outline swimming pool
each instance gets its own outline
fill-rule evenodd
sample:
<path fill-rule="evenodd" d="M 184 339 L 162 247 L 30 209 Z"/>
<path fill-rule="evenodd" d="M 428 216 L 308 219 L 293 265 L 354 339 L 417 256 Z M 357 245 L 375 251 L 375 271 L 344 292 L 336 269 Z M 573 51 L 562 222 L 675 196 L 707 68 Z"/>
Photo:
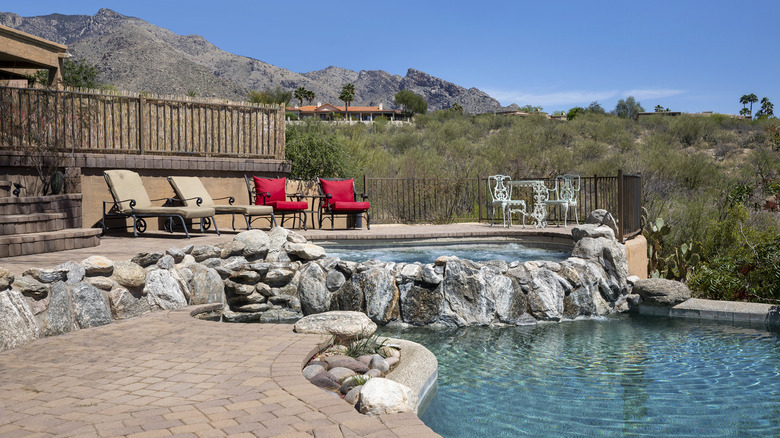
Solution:
<path fill-rule="evenodd" d="M 346 242 L 324 242 L 320 243 L 325 249 L 328 256 L 336 257 L 343 260 L 360 262 L 373 259 L 387 262 L 422 263 L 433 263 L 439 256 L 454 256 L 475 261 L 503 260 L 509 262 L 518 260 L 522 261 L 537 260 L 560 261 L 564 260 L 570 256 L 571 249 L 560 246 L 535 246 L 514 241 L 471 241 L 463 240 L 456 242 L 451 241 L 437 242 L 421 242 L 415 241 L 407 242 L 397 241 L 393 242 L 367 241 L 358 243 Z"/>
<path fill-rule="evenodd" d="M 439 363 L 438 393 L 420 419 L 443 437 L 492 436 L 779 436 L 780 431 L 780 345 L 777 334 L 747 327 L 634 315 L 616 317 L 523 327 L 442 329 L 424 328 L 382 328 L 382 334 L 408 339 L 423 344 L 437 356 Z"/>

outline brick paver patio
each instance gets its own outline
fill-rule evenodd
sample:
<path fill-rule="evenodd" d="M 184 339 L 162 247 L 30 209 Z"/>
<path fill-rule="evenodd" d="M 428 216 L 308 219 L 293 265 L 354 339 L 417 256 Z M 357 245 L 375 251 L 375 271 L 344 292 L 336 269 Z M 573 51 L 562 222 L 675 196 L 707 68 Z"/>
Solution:
<path fill-rule="evenodd" d="M 185 436 L 201 437 L 224 436 L 354 437 L 437 436 L 413 414 L 396 414 L 377 417 L 363 416 L 345 402 L 311 385 L 301 374 L 301 365 L 323 337 L 295 334 L 289 324 L 228 324 L 192 319 L 191 308 L 169 312 L 159 312 L 105 326 L 76 331 L 60 336 L 39 339 L 21 348 L 0 353 L 0 437 L 33 436 L 123 436 L 140 437 Z M 92 255 L 103 255 L 113 260 L 127 259 L 139 252 L 161 250 L 174 246 L 209 244 L 232 240 L 235 233 L 226 233 L 219 237 L 209 233 L 188 239 L 162 234 L 139 238 L 107 236 L 98 247 L 29 256 L 0 259 L 0 264 L 18 275 L 29 267 L 52 267 L 69 260 L 79 261 Z M 371 231 L 301 232 L 314 240 L 324 234 L 330 239 L 426 237 L 490 237 L 539 232 L 529 228 L 504 229 L 477 223 L 442 226 L 374 226 Z M 563 234 L 572 230 L 552 227 L 544 233 Z"/>

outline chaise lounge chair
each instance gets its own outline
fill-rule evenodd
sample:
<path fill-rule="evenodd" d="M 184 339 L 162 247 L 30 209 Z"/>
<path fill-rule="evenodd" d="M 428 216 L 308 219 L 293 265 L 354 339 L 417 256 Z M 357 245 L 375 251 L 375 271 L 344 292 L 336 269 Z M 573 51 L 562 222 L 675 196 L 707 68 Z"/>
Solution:
<path fill-rule="evenodd" d="M 247 230 L 251 229 L 251 223 L 253 218 L 263 216 L 270 216 L 270 221 L 275 227 L 276 221 L 274 215 L 273 208 L 269 206 L 259 205 L 234 205 L 235 198 L 231 196 L 216 199 L 218 200 L 228 199 L 229 205 L 219 204 L 215 204 L 213 199 L 203 185 L 198 177 L 176 176 L 172 176 L 167 178 L 177 195 L 183 202 L 185 206 L 197 206 L 214 208 L 216 214 L 232 214 L 232 228 L 235 230 L 235 215 L 239 214 L 243 216 L 246 222 Z"/>
<path fill-rule="evenodd" d="M 129 170 L 116 169 L 104 171 L 104 177 L 114 202 L 103 201 L 103 215 L 101 223 L 104 233 L 108 230 L 107 219 L 116 218 L 132 218 L 133 224 L 133 234 L 137 237 L 139 232 L 143 233 L 146 229 L 145 217 L 163 217 L 168 218 L 164 225 L 167 231 L 173 232 L 174 218 L 178 218 L 184 228 L 185 235 L 190 238 L 185 219 L 200 219 L 200 228 L 202 233 L 205 229 L 206 220 L 214 221 L 215 209 L 210 207 L 196 206 L 153 206 L 151 202 L 165 200 L 168 205 L 176 199 L 166 198 L 151 200 L 148 195 L 138 174 Z M 219 236 L 219 230 L 214 222 L 215 230 Z M 107 209 L 108 204 L 112 206 Z"/>
<path fill-rule="evenodd" d="M 331 229 L 334 229 L 334 215 L 360 215 L 364 213 L 366 217 L 366 223 L 367 229 L 370 229 L 370 203 L 366 201 L 368 195 L 364 193 L 360 196 L 364 201 L 357 201 L 358 196 L 355 192 L 354 179 L 342 179 L 318 178 L 321 198 L 319 220 L 319 227 L 322 228 L 322 221 L 329 213 L 331 222 Z"/>
<path fill-rule="evenodd" d="M 249 196 L 250 203 L 254 202 L 257 206 L 268 206 L 272 207 L 274 214 L 281 217 L 280 225 L 283 226 L 287 215 L 291 215 L 293 220 L 293 228 L 295 228 L 295 221 L 297 218 L 302 225 L 302 229 L 306 230 L 306 212 L 308 208 L 308 203 L 301 200 L 304 194 L 298 193 L 289 196 L 298 200 L 294 201 L 288 201 L 286 191 L 286 178 L 265 178 L 254 176 L 250 179 L 247 175 L 244 175 Z"/>

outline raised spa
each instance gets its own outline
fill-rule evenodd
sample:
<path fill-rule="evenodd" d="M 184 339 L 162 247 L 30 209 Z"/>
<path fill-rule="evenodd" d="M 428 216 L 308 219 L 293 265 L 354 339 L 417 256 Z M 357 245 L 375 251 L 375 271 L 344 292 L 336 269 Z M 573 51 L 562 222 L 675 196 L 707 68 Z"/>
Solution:
<path fill-rule="evenodd" d="M 571 255 L 571 244 L 538 244 L 513 240 L 461 240 L 456 241 L 450 240 L 428 241 L 372 241 L 350 242 L 343 241 L 329 242 L 317 242 L 326 249 L 328 256 L 336 257 L 340 259 L 359 262 L 373 259 L 387 262 L 406 263 L 433 263 L 439 256 L 455 256 L 459 258 L 475 261 L 502 260 L 507 262 L 537 260 L 562 261 Z"/>

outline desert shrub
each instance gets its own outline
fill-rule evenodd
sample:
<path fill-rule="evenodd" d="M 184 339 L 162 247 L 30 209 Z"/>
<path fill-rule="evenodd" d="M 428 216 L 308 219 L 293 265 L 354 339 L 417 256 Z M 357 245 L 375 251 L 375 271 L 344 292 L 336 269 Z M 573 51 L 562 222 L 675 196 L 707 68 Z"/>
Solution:
<path fill-rule="evenodd" d="M 299 129 L 294 126 L 286 130 L 286 146 L 285 151 L 287 160 L 291 163 L 290 177 L 295 179 L 310 180 L 317 176 L 324 177 L 344 177 L 353 175 L 351 164 L 342 143 L 338 141 L 335 135 L 329 133 L 325 130 L 319 130 L 309 125 L 307 129 Z"/>

